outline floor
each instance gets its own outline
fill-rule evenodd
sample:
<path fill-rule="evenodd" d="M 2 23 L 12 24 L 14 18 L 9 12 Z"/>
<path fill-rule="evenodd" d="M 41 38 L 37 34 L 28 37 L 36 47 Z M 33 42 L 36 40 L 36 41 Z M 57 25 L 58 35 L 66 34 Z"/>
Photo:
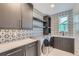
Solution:
<path fill-rule="evenodd" d="M 49 47 L 51 48 L 48 49 L 47 47 L 48 51 L 47 52 L 44 50 L 46 53 L 40 55 L 45 56 L 75 56 L 73 54 L 68 52 L 57 49 Z M 46 48 L 45 47 L 45 49 L 46 49 Z"/>

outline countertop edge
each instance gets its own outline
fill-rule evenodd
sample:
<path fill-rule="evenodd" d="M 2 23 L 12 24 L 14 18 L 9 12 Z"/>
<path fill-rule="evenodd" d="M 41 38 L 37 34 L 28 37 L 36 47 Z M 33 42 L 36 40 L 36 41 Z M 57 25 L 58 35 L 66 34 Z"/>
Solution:
<path fill-rule="evenodd" d="M 14 49 L 22 46 L 27 45 L 34 42 L 39 41 L 35 39 L 22 39 L 24 40 L 19 40 L 12 42 L 0 44 L 0 53 L 1 53 Z M 28 41 L 28 43 L 26 42 L 24 41 Z M 24 44 L 19 44 L 22 43 Z M 21 41 L 22 41 L 22 42 L 21 43 Z M 10 46 L 9 47 L 9 45 L 10 45 Z"/>
<path fill-rule="evenodd" d="M 70 38 L 75 39 L 75 37 L 71 36 L 57 36 L 53 35 L 50 37 L 59 37 L 66 38 Z"/>

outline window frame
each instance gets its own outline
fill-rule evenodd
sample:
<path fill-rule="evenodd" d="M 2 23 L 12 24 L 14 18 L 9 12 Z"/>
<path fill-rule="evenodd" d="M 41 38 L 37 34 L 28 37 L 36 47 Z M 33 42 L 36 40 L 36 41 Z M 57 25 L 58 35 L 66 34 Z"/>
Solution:
<path fill-rule="evenodd" d="M 79 23 L 79 19 L 78 21 L 79 17 L 79 15 L 78 14 L 74 16 L 73 23 L 75 30 L 75 32 L 79 33 L 79 25 L 78 27 Z"/>
<path fill-rule="evenodd" d="M 58 28 L 59 32 L 65 32 L 65 33 L 69 31 L 68 24 L 68 15 L 64 16 L 59 16 L 59 21 Z M 67 17 L 67 22 L 66 26 L 67 24 L 67 29 L 65 31 L 61 31 L 60 28 L 61 22 L 60 24 L 60 19 L 64 17 Z M 66 22 L 65 20 L 63 23 Z"/>

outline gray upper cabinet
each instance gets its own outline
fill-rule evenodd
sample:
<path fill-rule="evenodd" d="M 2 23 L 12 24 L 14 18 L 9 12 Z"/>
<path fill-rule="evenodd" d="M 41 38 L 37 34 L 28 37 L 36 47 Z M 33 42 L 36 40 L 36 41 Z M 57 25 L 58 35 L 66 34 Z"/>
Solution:
<path fill-rule="evenodd" d="M 33 20 L 32 22 L 33 18 L 33 8 L 32 4 L 28 4 L 30 3 L 26 4 L 23 4 L 21 5 L 22 9 L 22 17 L 21 15 L 22 19 L 22 26 L 20 26 L 24 29 L 32 29 L 33 25 L 32 27 L 33 23 Z"/>
<path fill-rule="evenodd" d="M 32 4 L 28 3 L 23 4 L 15 3 L 5 3 L 7 4 L 3 3 L 1 4 L 0 5 L 0 28 L 3 29 L 1 28 L 15 29 L 19 28 L 22 29 L 20 28 L 27 29 L 32 29 L 32 17 L 33 19 L 32 15 L 33 11 L 33 7 Z"/>
<path fill-rule="evenodd" d="M 9 3 L 5 4 L 6 3 L 2 4 L 4 3 L 1 4 L 0 2 L 0 28 L 19 28 L 20 26 L 21 15 L 20 14 L 20 4 L 7 4 Z"/>

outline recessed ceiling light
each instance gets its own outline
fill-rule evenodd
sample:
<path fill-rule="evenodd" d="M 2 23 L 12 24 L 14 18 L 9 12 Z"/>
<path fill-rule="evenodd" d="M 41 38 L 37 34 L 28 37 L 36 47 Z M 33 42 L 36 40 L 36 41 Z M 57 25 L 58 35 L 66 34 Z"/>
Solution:
<path fill-rule="evenodd" d="M 56 6 L 53 4 L 51 4 L 50 7 L 53 8 Z"/>

